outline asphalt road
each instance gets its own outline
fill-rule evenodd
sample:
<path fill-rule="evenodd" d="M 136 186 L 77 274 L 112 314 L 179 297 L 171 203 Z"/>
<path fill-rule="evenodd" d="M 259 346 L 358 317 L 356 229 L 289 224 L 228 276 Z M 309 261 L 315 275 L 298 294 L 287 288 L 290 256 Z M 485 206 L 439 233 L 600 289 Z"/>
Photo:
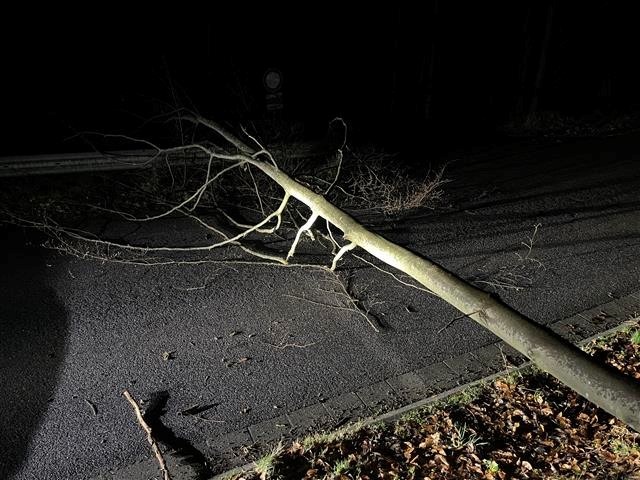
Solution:
<path fill-rule="evenodd" d="M 335 307 L 341 300 L 332 275 L 319 270 L 210 263 L 148 267 L 81 260 L 38 248 L 19 230 L 4 227 L 1 231 L 0 396 L 0 478 L 45 480 L 87 478 L 149 457 L 148 446 L 122 393 L 125 388 L 141 400 L 161 392 L 166 402 L 164 423 L 176 436 L 195 444 L 301 407 L 492 343 L 496 337 L 469 320 L 453 321 L 458 312 L 432 296 L 400 285 L 388 276 L 351 258 L 347 265 L 363 267 L 353 271 L 352 286 L 387 327 L 376 334 L 360 315 Z M 507 303 L 543 325 L 637 289 L 640 275 L 640 137 L 620 137 L 539 147 L 502 148 L 453 162 L 448 168 L 447 204 L 443 209 L 419 211 L 401 220 L 367 219 L 373 229 L 500 296 Z M 126 239 L 135 243 L 163 237 L 175 243 L 200 239 L 187 221 L 169 220 L 150 228 L 134 230 Z M 195 405 L 207 405 L 206 420 L 178 414 Z M 531 250 L 526 246 L 538 225 Z M 129 227 L 111 224 L 107 228 L 124 229 Z"/>

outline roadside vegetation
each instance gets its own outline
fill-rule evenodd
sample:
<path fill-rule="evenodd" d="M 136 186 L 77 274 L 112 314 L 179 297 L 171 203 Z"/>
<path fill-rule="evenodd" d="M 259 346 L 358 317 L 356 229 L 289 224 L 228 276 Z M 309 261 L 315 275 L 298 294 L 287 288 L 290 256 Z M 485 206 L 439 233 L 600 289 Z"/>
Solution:
<path fill-rule="evenodd" d="M 159 154 L 144 169 L 35 176 L 0 178 L 0 222 L 39 227 L 43 230 L 55 230 L 57 226 L 82 225 L 89 218 L 109 218 L 121 221 L 147 217 L 165 212 L 171 206 L 180 205 L 197 192 L 196 201 L 186 209 L 191 215 L 208 221 L 215 218 L 218 227 L 231 231 L 239 227 L 229 216 L 240 222 L 256 222 L 278 207 L 282 188 L 260 172 L 247 168 L 239 169 L 202 189 L 203 180 L 211 174 L 205 158 L 191 162 L 174 160 L 171 165 L 166 157 Z M 435 209 L 444 204 L 445 185 L 452 180 L 445 177 L 446 164 L 411 167 L 395 153 L 371 146 L 345 147 L 341 150 L 316 155 L 304 149 L 304 144 L 279 145 L 275 157 L 280 168 L 302 184 L 354 215 L 369 213 L 398 218 L 419 208 Z M 308 213 L 302 206 L 288 207 L 282 218 L 282 226 L 296 232 Z M 175 209 L 171 217 L 184 217 L 183 209 Z"/>
<path fill-rule="evenodd" d="M 319 433 L 278 448 L 276 455 L 270 453 L 268 469 L 262 460 L 259 469 L 230 477 L 236 480 L 277 479 L 487 479 L 555 479 L 559 480 L 610 479 L 640 479 L 640 435 L 564 386 L 552 377 L 533 368 L 523 371 L 515 371 L 488 384 L 465 391 L 429 407 L 409 413 L 396 423 L 346 426 L 335 432 Z M 640 381 L 640 322 L 636 322 L 629 327 L 609 337 L 591 342 L 584 349 L 610 366 Z"/>
<path fill-rule="evenodd" d="M 579 116 L 568 115 L 554 111 L 541 111 L 515 118 L 501 127 L 502 132 L 510 136 L 525 137 L 548 137 L 560 139 L 565 138 L 585 138 L 602 137 L 626 134 L 637 130 L 640 126 L 640 116 L 635 112 L 597 111 Z"/>

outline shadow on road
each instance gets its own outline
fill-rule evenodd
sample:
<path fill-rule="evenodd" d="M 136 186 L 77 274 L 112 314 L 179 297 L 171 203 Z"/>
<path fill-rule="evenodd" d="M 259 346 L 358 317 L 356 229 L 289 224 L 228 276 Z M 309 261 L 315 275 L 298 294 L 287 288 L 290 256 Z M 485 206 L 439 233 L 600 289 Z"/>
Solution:
<path fill-rule="evenodd" d="M 64 357 L 67 320 L 65 309 L 47 282 L 47 257 L 51 254 L 39 247 L 32 235 L 20 229 L 0 225 L 0 413 L 0 478 L 10 478 L 18 472 L 27 457 L 30 441 L 36 432 L 50 400 L 54 396 L 58 377 Z"/>
<path fill-rule="evenodd" d="M 212 470 L 209 468 L 206 457 L 192 445 L 190 441 L 184 438 L 179 437 L 170 429 L 163 424 L 162 419 L 166 412 L 166 407 L 169 396 L 168 392 L 163 391 L 153 393 L 145 403 L 147 404 L 143 417 L 145 421 L 153 431 L 155 439 L 169 447 L 173 455 L 177 457 L 182 465 L 187 466 L 192 474 L 189 478 L 196 480 L 202 480 L 210 478 L 213 474 Z"/>

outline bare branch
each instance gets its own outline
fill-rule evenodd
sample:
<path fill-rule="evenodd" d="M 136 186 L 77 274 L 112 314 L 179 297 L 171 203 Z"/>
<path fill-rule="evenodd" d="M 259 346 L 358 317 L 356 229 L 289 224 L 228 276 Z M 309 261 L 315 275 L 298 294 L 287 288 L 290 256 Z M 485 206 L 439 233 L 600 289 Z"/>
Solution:
<path fill-rule="evenodd" d="M 246 136 L 250 138 L 259 148 L 252 156 L 253 158 L 257 159 L 259 156 L 264 154 L 270 160 L 274 167 L 278 168 L 277 164 L 271 153 L 267 150 L 265 148 L 255 137 L 248 133 L 246 129 L 243 126 L 242 129 Z"/>
<path fill-rule="evenodd" d="M 213 244 L 201 246 L 179 247 L 145 247 L 109 241 L 90 237 L 91 233 L 81 230 L 62 227 L 55 227 L 58 231 L 63 233 L 74 239 L 104 246 L 145 252 L 154 251 L 180 252 L 199 251 L 208 251 L 225 245 L 232 244 L 242 238 L 259 229 L 268 223 L 275 217 L 277 220 L 277 227 L 280 223 L 280 217 L 285 208 L 290 196 L 285 192 L 280 208 L 270 214 L 257 224 L 234 236 Z M 172 210 L 176 211 L 175 206 Z"/>
<path fill-rule="evenodd" d="M 202 125 L 216 132 L 231 144 L 244 154 L 251 155 L 255 153 L 255 149 L 252 149 L 224 127 L 218 123 L 195 114 L 182 117 L 184 120 L 192 122 L 192 123 Z"/>
<path fill-rule="evenodd" d="M 343 154 L 342 150 L 345 148 L 347 139 L 347 126 L 343 119 L 339 117 L 333 119 L 330 125 L 336 122 L 340 122 L 344 128 L 344 132 L 343 141 L 341 146 L 338 150 L 338 162 L 335 175 L 333 181 L 324 192 L 324 195 L 327 195 L 337 182 L 340 175 L 343 159 Z"/>
<path fill-rule="evenodd" d="M 404 281 L 398 277 L 398 276 L 391 272 L 381 268 L 373 263 L 367 260 L 360 256 L 354 254 L 353 256 L 358 259 L 369 265 L 377 270 L 390 276 L 403 285 L 410 287 L 429 294 L 437 296 L 435 293 L 430 290 Z"/>
<path fill-rule="evenodd" d="M 277 262 L 282 264 L 286 264 L 287 260 L 281 257 L 267 254 L 259 252 L 255 250 L 249 248 L 239 242 L 231 242 L 231 244 L 237 246 L 247 253 L 256 257 Z M 223 232 L 217 229 L 206 222 L 199 217 L 184 211 L 179 212 L 192 219 L 207 229 L 216 233 L 221 236 L 227 240 L 230 238 Z"/>
<path fill-rule="evenodd" d="M 196 190 L 196 192 L 179 204 L 174 206 L 162 213 L 157 215 L 141 218 L 137 218 L 121 212 L 113 212 L 123 215 L 127 220 L 139 222 L 155 220 L 162 218 L 186 206 L 187 204 L 195 199 L 195 203 L 191 209 L 192 210 L 196 207 L 205 189 L 214 181 L 229 171 L 245 164 L 247 162 L 241 161 L 223 169 L 209 179 L 209 170 L 207 173 L 207 179 L 203 185 Z"/>
<path fill-rule="evenodd" d="M 357 244 L 353 243 L 349 243 L 342 247 L 341 247 L 337 254 L 334 257 L 332 264 L 330 268 L 331 271 L 334 271 L 337 265 L 338 260 L 347 252 L 355 248 Z"/>
<path fill-rule="evenodd" d="M 293 256 L 298 243 L 300 239 L 302 233 L 308 231 L 313 225 L 317 219 L 319 215 L 316 213 L 314 211 L 305 224 L 299 228 L 294 240 L 289 251 L 287 255 L 287 260 Z"/>

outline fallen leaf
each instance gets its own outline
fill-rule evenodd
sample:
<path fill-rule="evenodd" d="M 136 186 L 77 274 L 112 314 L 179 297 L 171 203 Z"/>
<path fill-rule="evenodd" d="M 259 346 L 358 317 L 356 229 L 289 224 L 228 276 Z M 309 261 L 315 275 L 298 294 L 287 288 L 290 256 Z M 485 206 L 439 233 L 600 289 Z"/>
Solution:
<path fill-rule="evenodd" d="M 176 352 L 174 351 L 164 351 L 162 354 L 162 358 L 164 362 L 171 360 L 175 358 L 174 353 Z"/>

